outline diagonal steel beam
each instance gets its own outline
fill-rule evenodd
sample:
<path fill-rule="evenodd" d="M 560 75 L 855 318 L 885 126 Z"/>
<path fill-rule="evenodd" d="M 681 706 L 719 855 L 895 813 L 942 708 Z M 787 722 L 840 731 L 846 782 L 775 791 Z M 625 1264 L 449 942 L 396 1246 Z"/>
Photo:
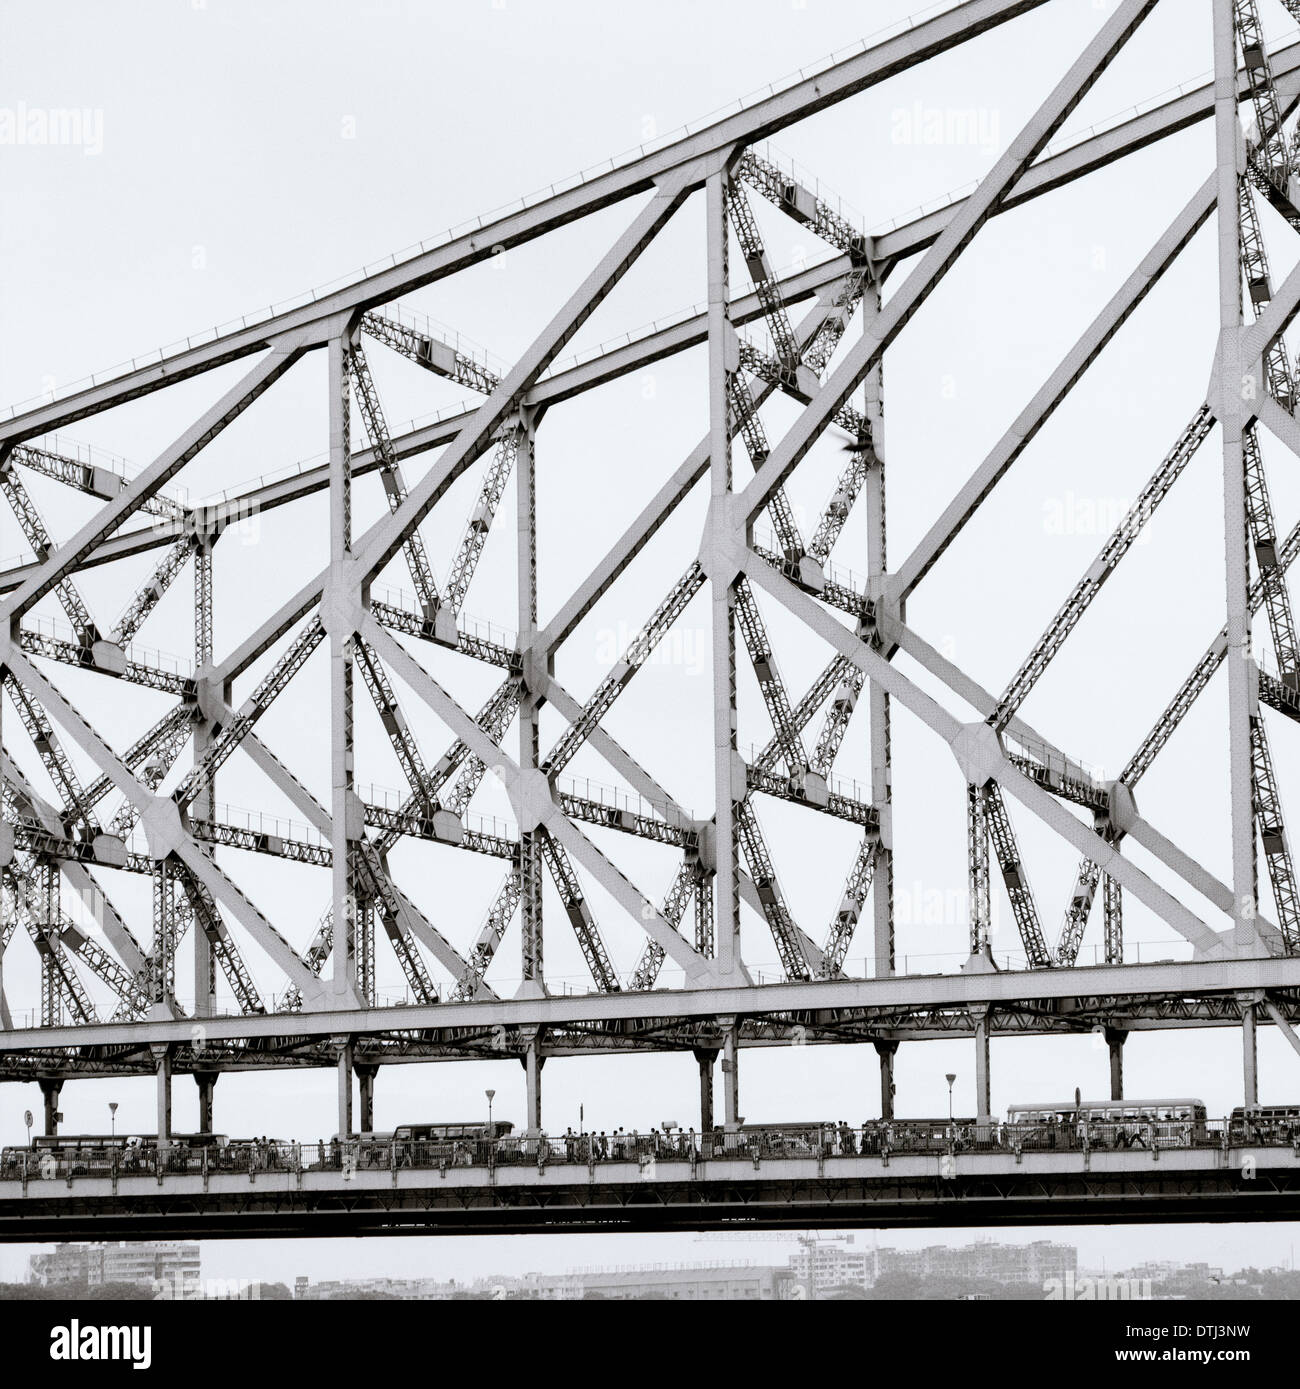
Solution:
<path fill-rule="evenodd" d="M 294 365 L 310 345 L 302 336 L 274 342 L 268 353 L 115 498 L 104 506 L 74 537 L 56 550 L 0 607 L 0 614 L 11 623 L 26 612 L 57 584 L 146 501 Z"/>
<path fill-rule="evenodd" d="M 309 999 L 319 997 L 319 983 L 290 944 L 207 855 L 205 849 L 183 830 L 175 802 L 152 794 L 121 761 L 57 689 L 24 656 L 11 647 L 5 662 L 39 699 L 47 712 L 102 770 L 109 773 L 118 789 L 137 807 L 150 835 L 157 841 L 154 856 L 161 860 L 174 853 L 218 900 L 227 906 L 258 944 Z"/>
<path fill-rule="evenodd" d="M 507 790 L 524 811 L 518 818 L 522 829 L 531 817 L 535 824 L 546 829 L 609 891 L 647 934 L 659 942 L 693 980 L 717 981 L 713 964 L 694 951 L 600 851 L 558 811 L 541 771 L 531 772 L 525 783 L 518 766 L 444 689 L 368 614 L 359 625 L 363 636 L 401 677 L 478 757 L 498 768 Z"/>
<path fill-rule="evenodd" d="M 357 549 L 357 563 L 362 576 L 374 575 L 388 562 L 450 484 L 489 446 L 491 438 L 519 405 L 524 394 L 613 289 L 651 241 L 676 212 L 691 191 L 694 170 L 672 175 L 655 193 L 580 286 L 474 415 L 473 420 L 442 453 L 435 467 L 414 485 L 408 497 L 370 532 Z"/>
<path fill-rule="evenodd" d="M 899 333 L 932 292 L 973 237 L 1105 70 L 1111 60 L 1152 10 L 1157 0 L 1123 0 L 1056 87 L 903 283 L 888 300 L 866 334 L 852 349 L 815 399 L 799 417 L 741 495 L 740 513 L 750 521 L 764 506 Z"/>
<path fill-rule="evenodd" d="M 993 779 L 1067 841 L 1102 864 L 1103 868 L 1202 952 L 1214 952 L 1222 945 L 1217 934 L 1185 906 L 1124 858 L 1065 810 L 1052 796 L 1019 771 L 997 745 L 992 730 L 987 730 L 988 739 L 979 741 L 980 760 L 988 763 Z M 767 590 L 801 620 L 859 666 L 867 676 L 918 717 L 951 746 L 958 743 L 964 725 L 866 643 L 851 634 L 821 607 L 758 557 L 748 553 L 742 566 L 752 581 Z"/>
<path fill-rule="evenodd" d="M 1214 179 L 1212 175 L 1189 201 L 1157 243 L 1102 310 L 1023 411 L 895 573 L 892 589 L 899 602 L 906 598 L 939 559 L 1001 477 L 1018 458 L 1087 369 L 1147 295 L 1214 210 Z"/>

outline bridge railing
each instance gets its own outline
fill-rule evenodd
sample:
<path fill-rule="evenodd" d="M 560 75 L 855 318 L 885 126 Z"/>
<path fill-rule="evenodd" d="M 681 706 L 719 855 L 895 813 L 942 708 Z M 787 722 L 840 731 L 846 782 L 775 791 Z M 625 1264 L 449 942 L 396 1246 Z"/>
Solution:
<path fill-rule="evenodd" d="M 183 1141 L 161 1146 L 150 1140 L 0 1150 L 0 1183 L 142 1176 L 339 1172 L 346 1177 L 377 1170 L 437 1170 L 569 1166 L 635 1163 L 643 1172 L 659 1163 L 802 1160 L 830 1161 L 853 1158 L 978 1153 L 1021 1155 L 1026 1153 L 1180 1149 L 1290 1148 L 1300 1156 L 1300 1120 L 1158 1121 L 1137 1118 L 1120 1122 L 1020 1123 L 918 1120 L 874 1121 L 858 1127 L 831 1123 L 763 1125 L 700 1134 L 690 1130 L 539 1135 L 519 1134 L 410 1141 L 381 1136 L 307 1143 L 255 1139 L 194 1146 Z"/>

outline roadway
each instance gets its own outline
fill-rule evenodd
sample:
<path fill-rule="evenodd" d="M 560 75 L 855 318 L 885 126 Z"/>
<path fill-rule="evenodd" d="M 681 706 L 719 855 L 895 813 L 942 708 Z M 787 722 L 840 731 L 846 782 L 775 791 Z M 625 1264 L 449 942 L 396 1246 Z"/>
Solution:
<path fill-rule="evenodd" d="M 106 1173 L 8 1176 L 0 1181 L 0 1240 L 7 1242 L 173 1238 L 221 1238 L 695 1230 L 703 1229 L 930 1228 L 1300 1219 L 1300 1144 L 1293 1139 L 1275 1144 L 1105 1150 L 928 1152 L 772 1157 L 739 1147 L 708 1159 L 696 1154 L 569 1162 L 546 1157 L 512 1162 L 418 1168 L 317 1163 L 315 1147 L 300 1149 L 300 1160 L 267 1170 Z"/>

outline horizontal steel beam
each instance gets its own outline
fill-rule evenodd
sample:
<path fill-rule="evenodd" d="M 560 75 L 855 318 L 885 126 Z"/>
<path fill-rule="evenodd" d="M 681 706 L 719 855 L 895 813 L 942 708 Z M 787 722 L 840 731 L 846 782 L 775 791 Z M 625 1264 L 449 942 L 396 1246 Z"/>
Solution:
<path fill-rule="evenodd" d="M 369 1035 L 390 1031 L 414 1032 L 451 1027 L 491 1029 L 495 1025 L 561 1027 L 578 1023 L 669 1016 L 693 1019 L 734 1015 L 759 1017 L 795 1011 L 970 1006 L 1101 996 L 1123 999 L 1143 996 L 1300 988 L 1300 958 L 1262 958 L 944 975 L 899 975 L 878 979 L 845 979 L 603 995 L 584 995 L 297 1013 L 205 1019 L 208 1041 L 285 1036 Z M 187 1043 L 191 1037 L 189 1020 L 0 1030 L 0 1054 L 66 1047 Z"/>

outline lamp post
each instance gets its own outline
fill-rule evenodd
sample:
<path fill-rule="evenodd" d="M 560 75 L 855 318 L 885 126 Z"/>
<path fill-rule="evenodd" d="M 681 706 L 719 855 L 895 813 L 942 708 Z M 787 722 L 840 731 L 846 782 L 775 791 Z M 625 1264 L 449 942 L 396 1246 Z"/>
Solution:
<path fill-rule="evenodd" d="M 486 1089 L 485 1093 L 488 1103 L 488 1107 L 489 1137 L 493 1136 L 492 1119 L 492 1104 L 496 1093 L 494 1089 Z"/>
<path fill-rule="evenodd" d="M 109 1102 L 111 1126 L 111 1136 L 115 1136 L 115 1117 L 118 1106 L 118 1102 Z"/>
<path fill-rule="evenodd" d="M 948 1086 L 949 1108 L 949 1113 L 950 1125 L 953 1121 L 953 1088 L 956 1077 L 955 1073 L 949 1073 L 945 1076 Z"/>

